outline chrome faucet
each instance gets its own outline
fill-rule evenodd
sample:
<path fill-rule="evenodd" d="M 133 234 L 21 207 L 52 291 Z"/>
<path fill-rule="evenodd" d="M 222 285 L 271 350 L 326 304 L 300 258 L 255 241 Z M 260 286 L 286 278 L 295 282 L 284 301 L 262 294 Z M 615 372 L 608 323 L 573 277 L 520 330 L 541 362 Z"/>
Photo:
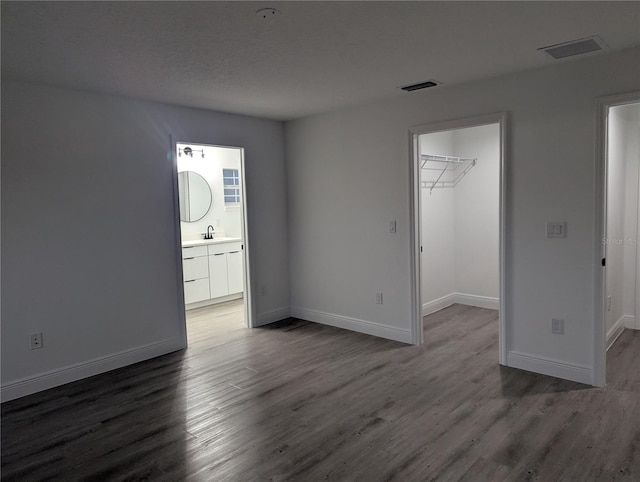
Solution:
<path fill-rule="evenodd" d="M 205 235 L 204 239 L 213 239 L 214 237 L 214 229 L 212 225 L 209 225 L 207 229 L 207 233 Z"/>

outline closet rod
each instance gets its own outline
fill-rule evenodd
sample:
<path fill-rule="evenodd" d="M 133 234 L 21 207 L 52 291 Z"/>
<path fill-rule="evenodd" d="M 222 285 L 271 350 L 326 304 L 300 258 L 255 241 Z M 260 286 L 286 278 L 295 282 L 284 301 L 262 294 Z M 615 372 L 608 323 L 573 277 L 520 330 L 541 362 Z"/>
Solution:
<path fill-rule="evenodd" d="M 454 187 L 459 181 L 475 164 L 477 160 L 476 158 L 465 158 L 453 156 L 449 156 L 426 154 L 421 154 L 421 169 L 428 171 L 439 171 L 440 173 L 435 180 L 420 181 L 425 188 L 430 186 L 430 193 L 437 187 Z M 453 179 L 440 181 L 447 172 L 452 174 Z M 433 163 L 434 167 L 428 167 L 429 162 Z M 461 172 L 456 171 L 462 168 Z M 436 164 L 440 167 L 435 167 Z"/>

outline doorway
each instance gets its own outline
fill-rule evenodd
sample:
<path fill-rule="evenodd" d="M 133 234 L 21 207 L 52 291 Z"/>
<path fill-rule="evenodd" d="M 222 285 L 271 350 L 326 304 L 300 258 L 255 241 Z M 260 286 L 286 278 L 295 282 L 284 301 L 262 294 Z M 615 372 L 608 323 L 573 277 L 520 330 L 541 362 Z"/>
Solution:
<path fill-rule="evenodd" d="M 251 302 L 248 250 L 249 243 L 246 216 L 244 169 L 244 153 L 242 148 L 236 147 L 179 142 L 175 144 L 176 191 L 176 222 L 178 226 L 180 245 L 176 247 L 179 251 L 181 280 L 180 287 L 184 302 L 186 335 L 189 343 L 208 340 L 226 331 L 253 326 Z"/>
<path fill-rule="evenodd" d="M 600 99 L 599 126 L 599 164 L 597 185 L 600 192 L 598 209 L 599 213 L 598 240 L 596 278 L 596 319 L 594 336 L 595 346 L 595 357 L 594 384 L 601 386 L 606 385 L 606 353 L 627 330 L 640 329 L 638 321 L 640 294 L 640 257 L 638 253 L 638 233 L 640 209 L 640 92 Z"/>
<path fill-rule="evenodd" d="M 504 253 L 505 170 L 504 153 L 506 114 L 500 113 L 421 126 L 410 129 L 411 158 L 412 290 L 413 340 L 416 345 L 423 342 L 423 317 L 454 304 L 467 305 L 498 310 L 499 330 L 499 363 L 506 364 Z"/>

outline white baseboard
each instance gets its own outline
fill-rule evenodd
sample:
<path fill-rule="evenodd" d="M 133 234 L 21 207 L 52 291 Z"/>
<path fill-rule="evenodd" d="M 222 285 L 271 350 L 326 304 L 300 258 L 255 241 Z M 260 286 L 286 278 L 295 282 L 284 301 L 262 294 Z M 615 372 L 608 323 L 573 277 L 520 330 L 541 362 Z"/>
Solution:
<path fill-rule="evenodd" d="M 635 316 L 629 315 L 625 315 L 624 318 L 624 327 L 629 329 L 640 330 L 640 318 L 636 318 Z"/>
<path fill-rule="evenodd" d="M 455 292 L 422 305 L 422 317 L 441 310 L 454 304 L 459 304 L 478 307 L 499 310 L 499 298 L 461 293 Z"/>
<path fill-rule="evenodd" d="M 183 349 L 186 347 L 185 340 L 180 337 L 105 356 L 34 376 L 3 384 L 0 388 L 0 398 L 2 402 L 15 399 L 51 388 L 99 374 Z"/>
<path fill-rule="evenodd" d="M 607 332 L 606 338 L 607 340 L 607 344 L 606 348 L 608 351 L 622 333 L 624 329 L 626 324 L 625 322 L 627 317 L 623 315 L 621 316 Z"/>
<path fill-rule="evenodd" d="M 290 317 L 290 307 L 284 307 L 279 309 L 278 309 L 259 314 L 257 314 L 254 326 L 262 326 L 268 324 L 286 319 Z"/>
<path fill-rule="evenodd" d="M 412 337 L 411 330 L 398 328 L 375 322 L 353 318 L 307 309 L 296 307 L 291 307 L 291 316 L 300 319 L 328 325 L 348 330 L 371 335 L 383 338 L 410 344 L 412 343 Z"/>
<path fill-rule="evenodd" d="M 450 306 L 455 303 L 455 292 L 450 294 L 442 297 L 427 303 L 423 303 L 422 308 L 422 315 L 423 317 L 441 310 Z"/>
<path fill-rule="evenodd" d="M 243 298 L 243 292 L 239 292 L 241 293 L 237 293 L 216 298 L 206 300 L 198 302 L 187 304 L 185 306 L 185 310 L 190 310 L 221 303 L 238 299 Z"/>
<path fill-rule="evenodd" d="M 461 293 L 454 293 L 455 303 L 460 304 L 477 307 L 498 310 L 499 308 L 499 298 Z"/>
<path fill-rule="evenodd" d="M 584 366 L 570 364 L 546 358 L 510 351 L 507 355 L 507 366 L 533 372 L 568 380 L 591 385 L 593 381 L 591 368 Z"/>

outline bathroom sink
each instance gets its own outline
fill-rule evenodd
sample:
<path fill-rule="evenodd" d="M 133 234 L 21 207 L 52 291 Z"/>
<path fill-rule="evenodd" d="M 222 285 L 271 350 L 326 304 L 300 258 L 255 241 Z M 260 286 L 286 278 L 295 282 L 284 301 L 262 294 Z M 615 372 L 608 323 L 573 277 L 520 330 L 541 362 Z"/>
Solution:
<path fill-rule="evenodd" d="M 188 246 L 192 246 L 214 244 L 230 242 L 236 242 L 241 241 L 241 238 L 227 237 L 217 237 L 212 239 L 199 239 L 195 240 L 183 241 L 182 245 L 183 247 Z"/>

